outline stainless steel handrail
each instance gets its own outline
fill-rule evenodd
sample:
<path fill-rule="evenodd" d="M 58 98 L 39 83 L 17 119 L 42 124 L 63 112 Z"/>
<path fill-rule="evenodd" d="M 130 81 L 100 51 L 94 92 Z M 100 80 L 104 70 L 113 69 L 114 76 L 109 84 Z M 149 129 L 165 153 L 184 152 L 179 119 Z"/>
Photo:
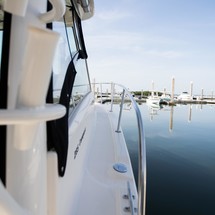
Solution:
<path fill-rule="evenodd" d="M 123 88 L 123 91 L 121 101 L 120 110 L 119 115 L 117 128 L 116 132 L 120 132 L 121 120 L 123 107 L 125 94 L 125 90 Z"/>
<path fill-rule="evenodd" d="M 119 130 L 121 119 L 124 100 L 126 94 L 129 98 L 135 111 L 138 127 L 138 144 L 139 148 L 138 153 L 138 215 L 145 215 L 146 211 L 146 146 L 145 139 L 144 135 L 143 122 L 140 110 L 137 104 L 137 103 L 129 91 L 123 85 L 114 83 L 115 86 L 118 86 L 123 89 L 123 92 L 121 100 L 120 111 L 118 121 L 117 131 L 119 131 Z M 111 110 L 112 112 L 113 98 L 113 94 L 114 94 L 113 90 L 113 86 L 111 86 Z M 101 83 L 104 84 L 114 84 L 112 83 Z M 93 83 L 96 84 L 98 83 Z"/>

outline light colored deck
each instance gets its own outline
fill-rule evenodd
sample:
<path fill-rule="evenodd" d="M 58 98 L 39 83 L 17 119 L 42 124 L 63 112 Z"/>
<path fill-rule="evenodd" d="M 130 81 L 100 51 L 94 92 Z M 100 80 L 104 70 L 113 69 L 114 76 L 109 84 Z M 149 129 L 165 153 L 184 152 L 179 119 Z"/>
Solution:
<path fill-rule="evenodd" d="M 136 188 L 134 187 L 133 174 L 131 170 L 130 159 L 129 160 L 127 149 L 124 142 L 123 133 L 116 133 L 116 122 L 111 122 L 114 117 L 114 113 L 108 112 L 98 104 L 94 109 L 96 116 L 95 129 L 93 133 L 95 134 L 90 141 L 90 148 L 87 155 L 87 163 L 83 179 L 79 197 L 80 199 L 77 209 L 77 214 L 81 215 L 90 214 L 96 215 L 97 214 L 109 215 L 116 214 L 130 214 L 123 211 L 124 207 L 129 206 L 129 201 L 124 199 L 123 200 L 123 195 L 128 193 L 127 188 L 127 181 L 130 181 L 133 193 L 136 195 Z M 128 169 L 128 173 L 122 173 L 116 172 L 113 168 L 114 163 L 122 163 L 126 165 Z"/>
<path fill-rule="evenodd" d="M 137 193 L 129 156 L 126 145 L 124 140 L 123 133 L 119 133 L 115 132 L 117 125 L 117 120 L 113 112 L 106 111 L 106 109 L 100 104 L 94 104 L 86 109 L 79 110 L 80 114 L 74 119 L 70 126 L 70 142 L 68 154 L 68 159 L 66 172 L 64 177 L 59 179 L 56 193 L 57 199 L 57 214 L 61 214 L 68 215 L 72 214 L 79 215 L 120 215 L 129 214 L 128 212 L 124 212 L 124 208 L 129 206 L 129 199 L 123 199 L 123 195 L 128 193 L 127 182 L 129 181 L 132 193 L 136 198 L 133 205 L 137 205 Z M 112 166 L 116 163 L 122 163 L 127 166 L 128 171 L 125 173 L 120 173 L 114 170 Z M 79 146 L 78 152 L 76 158 L 74 158 L 74 153 L 77 148 Z"/>

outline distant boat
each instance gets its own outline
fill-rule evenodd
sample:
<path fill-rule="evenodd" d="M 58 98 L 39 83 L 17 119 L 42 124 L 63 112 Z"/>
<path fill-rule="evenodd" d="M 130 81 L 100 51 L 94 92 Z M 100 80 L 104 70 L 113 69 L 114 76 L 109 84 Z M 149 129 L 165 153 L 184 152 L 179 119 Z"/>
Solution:
<path fill-rule="evenodd" d="M 192 96 L 187 92 L 182 92 L 177 98 L 178 101 L 192 101 L 193 100 L 193 96 Z"/>
<path fill-rule="evenodd" d="M 151 95 L 153 96 L 149 96 L 146 100 L 146 103 L 150 105 L 159 105 L 160 104 L 160 100 L 161 100 L 159 96 L 155 95 Z"/>
<path fill-rule="evenodd" d="M 171 96 L 169 94 L 163 93 L 160 98 L 160 104 L 169 104 L 169 103 L 171 100 Z"/>
<path fill-rule="evenodd" d="M 154 83 L 152 80 L 152 88 L 151 95 L 147 97 L 149 98 L 146 99 L 146 103 L 149 105 L 159 105 L 160 103 L 160 96 L 159 98 L 158 94 L 155 94 L 154 89 Z"/>

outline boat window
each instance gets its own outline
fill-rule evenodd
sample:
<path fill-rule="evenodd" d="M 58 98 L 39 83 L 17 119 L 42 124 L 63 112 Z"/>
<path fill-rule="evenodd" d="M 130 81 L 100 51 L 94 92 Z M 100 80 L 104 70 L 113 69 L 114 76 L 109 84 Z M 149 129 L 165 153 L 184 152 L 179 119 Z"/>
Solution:
<path fill-rule="evenodd" d="M 69 27 L 65 28 L 65 26 L 63 22 L 55 22 L 57 23 L 53 23 L 53 30 L 59 32 L 61 35 L 57 48 L 55 57 L 53 65 L 53 94 L 54 102 L 59 102 L 60 95 L 64 80 L 68 65 L 72 59 L 71 53 L 73 56 L 77 52 L 77 48 L 76 43 L 75 41 L 72 27 Z M 67 35 L 71 35 L 68 38 Z"/>
<path fill-rule="evenodd" d="M 75 69 L 77 73 L 75 79 L 72 92 L 72 95 L 70 99 L 70 108 L 74 108 L 78 103 L 84 96 L 86 94 L 90 91 L 90 85 L 88 73 L 88 69 L 86 60 L 87 56 L 82 33 L 80 18 L 75 14 L 71 18 L 74 20 L 70 20 L 73 24 L 69 26 L 63 22 L 57 22 L 53 23 L 53 30 L 59 32 L 61 35 L 61 37 L 57 48 L 53 66 L 53 98 L 55 103 L 58 103 L 60 98 L 61 92 L 63 86 L 66 73 L 69 64 L 72 60 L 74 64 Z"/>
<path fill-rule="evenodd" d="M 90 91 L 90 84 L 89 80 L 87 63 L 85 59 L 79 59 L 75 66 L 77 72 L 73 88 L 71 101 L 70 103 L 70 107 L 72 107 L 76 106 L 79 101 Z"/>

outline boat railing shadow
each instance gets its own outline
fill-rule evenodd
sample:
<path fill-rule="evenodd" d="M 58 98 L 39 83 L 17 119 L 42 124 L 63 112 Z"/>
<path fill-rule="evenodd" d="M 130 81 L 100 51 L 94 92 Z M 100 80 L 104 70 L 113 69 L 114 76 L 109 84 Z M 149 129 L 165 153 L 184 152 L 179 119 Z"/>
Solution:
<path fill-rule="evenodd" d="M 145 215 L 146 209 L 146 148 L 144 132 L 143 125 L 143 121 L 141 113 L 138 105 L 132 94 L 131 94 L 127 88 L 120 84 L 112 83 L 93 83 L 93 87 L 92 87 L 94 90 L 96 85 L 100 85 L 100 93 L 97 92 L 97 98 L 100 97 L 100 102 L 103 103 L 103 95 L 106 94 L 105 99 L 107 99 L 107 94 L 108 96 L 108 100 L 111 101 L 111 107 L 110 111 L 112 112 L 113 110 L 114 98 L 117 98 L 118 101 L 120 101 L 120 107 L 116 132 L 120 132 L 122 114 L 123 110 L 123 106 L 125 102 L 125 97 L 127 102 L 129 99 L 135 112 L 138 128 L 138 215 Z M 102 87 L 103 85 L 107 85 L 111 86 L 111 93 L 105 92 L 107 93 L 102 93 Z M 115 92 L 115 88 L 116 86 L 120 88 L 122 91 L 121 93 L 117 93 Z"/>

